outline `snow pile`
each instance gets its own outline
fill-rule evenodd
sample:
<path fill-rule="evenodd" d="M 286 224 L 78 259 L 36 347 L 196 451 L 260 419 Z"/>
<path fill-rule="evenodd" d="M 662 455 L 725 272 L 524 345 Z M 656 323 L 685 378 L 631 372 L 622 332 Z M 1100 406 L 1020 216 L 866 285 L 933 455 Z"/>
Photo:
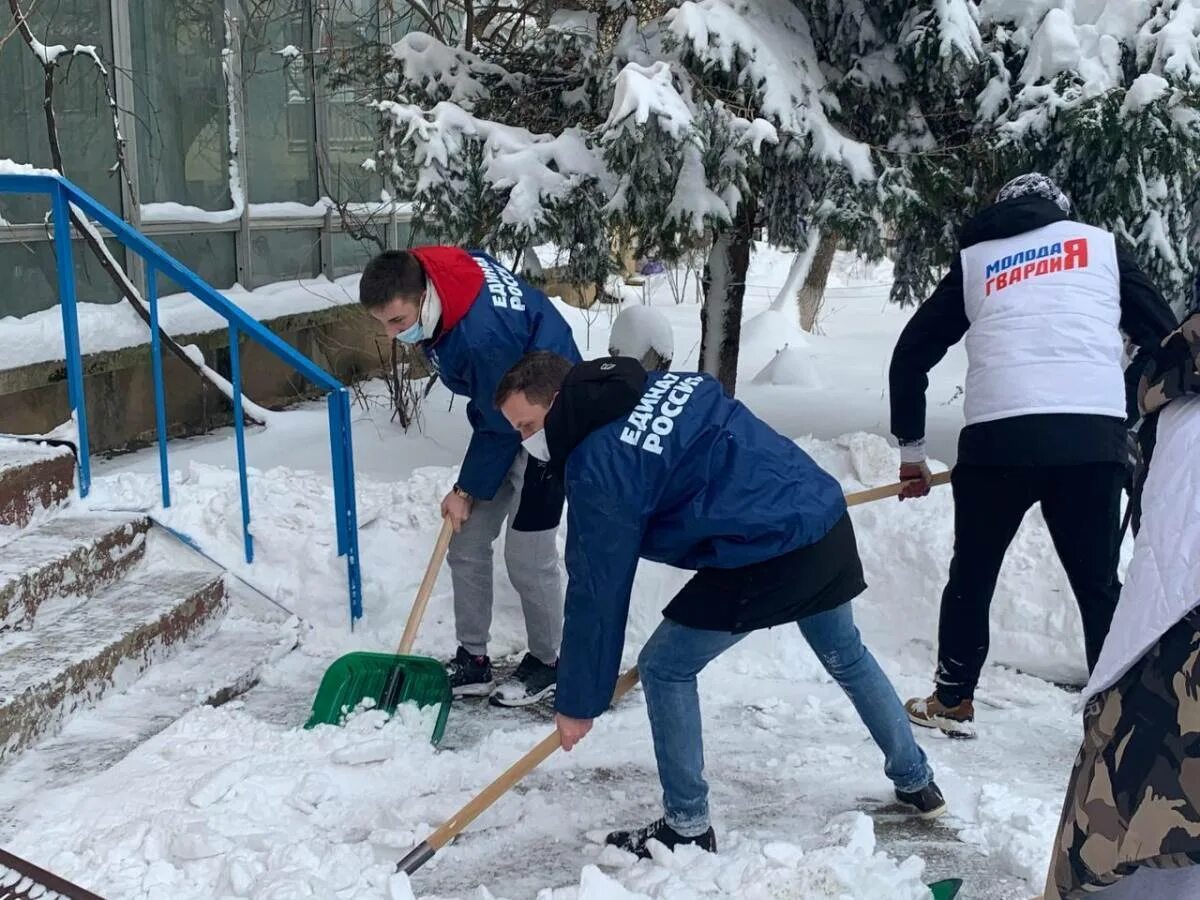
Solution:
<path fill-rule="evenodd" d="M 407 482 L 388 484 L 357 478 L 360 549 L 363 556 L 365 618 L 352 635 L 346 628 L 345 560 L 337 556 L 332 488 L 327 474 L 283 468 L 248 469 L 252 531 L 255 537 L 255 564 L 246 565 L 241 550 L 240 494 L 236 469 L 195 463 L 171 473 L 172 507 L 162 510 L 157 478 L 125 473 L 95 480 L 87 504 L 96 510 L 151 510 L 167 525 L 195 539 L 206 552 L 304 619 L 314 630 L 307 649 L 334 655 L 350 648 L 386 650 L 394 646 L 432 545 L 421 531 L 437 531 L 439 502 L 454 482 L 454 469 L 417 470 Z M 452 638 L 440 625 L 449 615 L 448 596 L 429 610 L 421 635 L 449 642 Z M 289 440 L 285 415 L 275 415 L 281 440 Z M 399 548 L 404 559 L 421 561 L 396 569 Z M 495 639 L 502 641 L 507 634 L 502 627 Z"/>
<path fill-rule="evenodd" d="M 782 309 L 768 309 L 745 321 L 742 326 L 739 360 L 739 369 L 752 375 L 758 373 L 767 365 L 785 348 L 803 349 L 809 345 L 809 336 L 799 327 L 795 305 Z"/>
<path fill-rule="evenodd" d="M 983 786 L 978 802 L 977 824 L 961 833 L 962 840 L 982 845 L 990 855 L 999 856 L 1006 868 L 1035 885 L 1044 878 L 1049 866 L 1052 848 L 1044 836 L 1054 834 L 1058 826 L 1062 805 L 1061 801 L 1034 800 L 1015 794 L 1005 786 L 990 784 Z"/>
<path fill-rule="evenodd" d="M 514 759 L 535 738 L 535 729 L 501 730 L 470 750 L 436 752 L 428 741 L 430 718 L 404 706 L 391 722 L 371 711 L 351 718 L 344 727 L 320 726 L 311 732 L 265 724 L 233 704 L 194 710 L 108 771 L 89 780 L 88 787 L 39 798 L 36 820 L 6 847 L 111 896 L 160 900 L 207 897 L 284 898 L 391 898 L 420 896 L 406 878 L 393 876 L 395 862 L 479 787 L 480 775 Z M 922 861 L 913 856 L 899 863 L 877 849 L 871 820 L 859 812 L 831 820 L 823 833 L 801 844 L 754 840 L 731 832 L 720 856 L 688 847 L 641 862 L 614 848 L 603 849 L 596 865 L 585 865 L 576 888 L 549 889 L 538 895 L 548 900 L 711 896 L 845 900 L 926 899 Z M 502 840 L 516 820 L 523 827 L 575 830 L 587 817 L 532 788 L 526 795 L 509 794 L 475 823 L 465 847 L 447 846 L 413 881 L 424 888 L 444 870 L 470 865 L 471 842 Z M 569 764 L 560 754 L 542 768 L 555 770 Z M 607 754 L 612 765 L 626 764 L 627 753 Z"/>
<path fill-rule="evenodd" d="M 801 349 L 785 345 L 764 369 L 755 376 L 753 383 L 763 385 L 787 386 L 805 389 L 816 389 L 823 385 L 810 354 Z"/>
<path fill-rule="evenodd" d="M 199 707 L 89 784 L 89 790 L 46 802 L 40 823 L 9 846 L 19 854 L 47 861 L 55 871 L 67 872 L 111 897 L 179 898 L 220 896 L 266 898 L 330 897 L 343 890 L 356 897 L 381 897 L 395 860 L 423 835 L 425 821 L 438 815 L 438 798 L 436 790 L 453 795 L 461 788 L 453 757 L 437 757 L 428 740 L 429 718 L 405 707 L 398 718 L 385 724 L 381 713 L 359 715 L 342 728 L 322 726 L 311 732 L 273 727 L 239 711 L 235 702 L 219 709 Z"/>
<path fill-rule="evenodd" d="M 831 821 L 815 845 L 806 849 L 791 843 L 734 840 L 716 856 L 686 845 L 673 853 L 660 846 L 652 848 L 654 859 L 629 863 L 634 857 L 614 848 L 606 848 L 600 862 L 625 866 L 609 876 L 594 866 L 584 867 L 577 894 L 568 890 L 550 891 L 542 900 L 637 900 L 702 896 L 745 898 L 749 900 L 805 900 L 809 898 L 838 898 L 842 900 L 928 900 L 929 891 L 921 879 L 925 863 L 913 856 L 899 864 L 885 854 L 876 852 L 872 819 L 860 813 L 850 813 Z"/>
<path fill-rule="evenodd" d="M 624 308 L 613 323 L 608 342 L 609 354 L 632 357 L 641 360 L 652 350 L 663 360 L 674 360 L 674 339 L 670 321 L 658 310 L 650 306 L 635 305 Z"/>

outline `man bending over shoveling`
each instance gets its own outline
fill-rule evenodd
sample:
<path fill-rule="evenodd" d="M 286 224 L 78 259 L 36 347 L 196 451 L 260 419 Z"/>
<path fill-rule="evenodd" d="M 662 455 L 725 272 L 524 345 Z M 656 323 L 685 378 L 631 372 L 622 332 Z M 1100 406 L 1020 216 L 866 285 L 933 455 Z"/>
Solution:
<path fill-rule="evenodd" d="M 551 352 L 526 355 L 500 382 L 494 401 L 531 450 L 565 481 L 568 511 L 566 612 L 556 700 L 556 723 L 564 749 L 570 750 L 609 706 L 620 667 L 631 590 L 640 557 L 697 572 L 664 610 L 665 618 L 641 651 L 639 663 L 663 795 L 664 817 L 642 829 L 610 833 L 606 842 L 644 857 L 651 839 L 669 847 L 690 843 L 715 852 L 705 783 L 697 675 L 712 660 L 755 630 L 794 622 L 830 674 L 843 688 L 881 750 L 898 799 L 926 819 L 942 814 L 946 806 L 895 691 L 859 637 L 849 601 L 866 589 L 852 525 L 839 484 L 795 445 L 724 394 L 719 382 L 704 374 L 646 372 L 631 358 L 609 358 L 576 365 Z"/>
<path fill-rule="evenodd" d="M 446 667 L 454 696 L 490 696 L 493 703 L 506 706 L 528 706 L 553 693 L 562 624 L 563 597 L 555 536 L 562 510 L 563 488 L 542 463 L 522 450 L 520 437 L 491 403 L 497 386 L 504 373 L 530 350 L 549 350 L 578 362 L 580 357 L 569 326 L 545 295 L 484 254 L 448 247 L 422 247 L 407 251 L 385 251 L 368 264 L 360 281 L 360 301 L 393 339 L 419 346 L 444 384 L 454 393 L 469 398 L 466 412 L 473 431 L 456 483 L 440 507 L 455 529 L 447 554 L 452 577 L 458 650 Z M 521 598 L 529 648 L 510 682 L 496 687 L 487 651 L 493 608 L 493 544 L 507 519 L 505 558 L 509 578 Z"/>

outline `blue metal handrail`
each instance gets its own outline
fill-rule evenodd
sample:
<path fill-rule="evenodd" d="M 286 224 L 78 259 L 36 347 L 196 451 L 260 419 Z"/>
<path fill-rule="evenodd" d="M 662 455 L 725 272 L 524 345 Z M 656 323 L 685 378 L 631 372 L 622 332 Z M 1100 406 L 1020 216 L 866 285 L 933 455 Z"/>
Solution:
<path fill-rule="evenodd" d="M 330 375 L 66 178 L 52 173 L 0 173 L 0 194 L 45 194 L 51 198 L 60 304 L 63 321 L 69 401 L 78 432 L 79 489 L 82 497 L 89 493 L 91 481 L 87 418 L 84 396 L 69 208 L 73 204 L 83 215 L 107 228 L 126 248 L 138 254 L 146 263 L 147 297 L 151 321 L 151 348 L 163 507 L 170 507 L 165 402 L 158 316 L 157 273 L 163 273 L 227 321 L 230 339 L 232 394 L 242 516 L 244 551 L 247 563 L 253 563 L 254 551 L 250 517 L 241 381 L 240 336 L 245 335 L 297 370 L 304 378 L 329 392 L 327 396 L 338 556 L 346 556 L 351 625 L 363 615 L 350 409 L 350 391 L 337 379 Z"/>

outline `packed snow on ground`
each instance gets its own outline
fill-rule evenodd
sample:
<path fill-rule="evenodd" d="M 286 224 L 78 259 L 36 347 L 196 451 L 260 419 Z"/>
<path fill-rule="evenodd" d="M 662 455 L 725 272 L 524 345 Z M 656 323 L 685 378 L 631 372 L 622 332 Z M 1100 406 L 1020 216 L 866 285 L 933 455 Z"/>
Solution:
<path fill-rule="evenodd" d="M 670 360 L 674 358 L 674 337 L 670 321 L 656 308 L 646 305 L 631 305 L 624 308 L 614 321 L 608 340 L 609 352 L 642 360 L 651 349 L 663 359 Z"/>
<path fill-rule="evenodd" d="M 463 407 L 439 386 L 426 398 L 420 431 L 404 435 L 381 402 L 355 411 L 355 433 L 365 618 L 349 631 L 344 561 L 337 558 L 323 406 L 317 404 L 274 416 L 268 427 L 247 432 L 256 563 L 243 563 L 233 441 L 227 433 L 171 444 L 172 508 L 156 512 L 303 620 L 301 647 L 267 667 L 258 686 L 236 702 L 192 711 L 107 770 L 67 786 L 47 787 L 0 818 L 0 841 L 10 850 L 112 898 L 527 898 L 581 900 L 636 897 L 919 898 L 922 882 L 954 873 L 967 877 L 966 898 L 1025 899 L 1038 890 L 1080 729 L 1071 694 L 1046 680 L 1082 681 L 1083 655 L 1077 612 L 1039 514 L 1031 512 L 1007 559 L 993 608 L 992 655 L 977 696 L 980 739 L 967 743 L 919 733 L 951 805 L 950 815 L 931 826 L 897 817 L 880 755 L 845 699 L 792 627 L 756 633 L 714 663 L 701 677 L 707 761 L 720 854 L 712 858 L 684 850 L 641 863 L 601 845 L 606 829 L 643 824 L 658 815 L 659 790 L 640 691 L 618 705 L 572 753 L 557 753 L 410 879 L 394 875 L 395 861 L 549 731 L 546 710 L 502 711 L 467 702 L 455 704 L 441 747 L 429 745 L 430 715 L 406 708 L 393 721 L 363 710 L 342 727 L 301 728 L 322 673 L 341 652 L 395 648 L 438 530 L 438 502 L 451 485 L 468 436 Z M 886 435 L 886 370 L 890 350 L 908 314 L 887 305 L 887 271 L 839 257 L 819 335 L 755 336 L 756 351 L 805 359 L 821 386 L 752 383 L 760 368 L 742 371 L 740 397 L 852 490 L 895 481 L 898 458 Z M 938 603 L 952 546 L 952 500 L 944 487 L 923 501 L 858 506 L 852 514 L 870 588 L 854 605 L 860 628 L 903 698 L 928 691 L 933 667 Z M 157 457 L 141 452 L 98 465 L 90 504 L 96 508 L 157 508 Z M 645 562 L 638 571 L 624 661 L 629 665 L 688 573 Z M 943 464 L 952 461 L 953 435 L 961 425 L 962 354 L 956 351 L 935 371 L 930 388 L 931 442 Z M 698 307 L 674 304 L 663 275 L 650 277 L 648 301 L 672 323 L 677 369 L 694 365 L 699 343 Z M 454 650 L 450 581 L 442 571 L 414 652 L 443 659 Z M 766 310 L 788 273 L 790 257 L 759 248 L 748 285 L 747 326 Z M 524 649 L 519 603 L 500 566 L 491 653 L 510 658 Z M 609 313 L 563 307 L 578 336 L 607 348 Z"/>

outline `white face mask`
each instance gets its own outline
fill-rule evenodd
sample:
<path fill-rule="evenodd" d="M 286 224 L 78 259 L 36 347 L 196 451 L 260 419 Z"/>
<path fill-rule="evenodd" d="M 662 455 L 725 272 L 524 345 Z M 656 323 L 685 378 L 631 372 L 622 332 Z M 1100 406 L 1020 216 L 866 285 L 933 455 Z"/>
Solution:
<path fill-rule="evenodd" d="M 548 463 L 550 459 L 550 453 L 546 436 L 545 428 L 539 430 L 526 439 L 522 441 L 522 445 L 531 457 L 544 463 Z"/>

